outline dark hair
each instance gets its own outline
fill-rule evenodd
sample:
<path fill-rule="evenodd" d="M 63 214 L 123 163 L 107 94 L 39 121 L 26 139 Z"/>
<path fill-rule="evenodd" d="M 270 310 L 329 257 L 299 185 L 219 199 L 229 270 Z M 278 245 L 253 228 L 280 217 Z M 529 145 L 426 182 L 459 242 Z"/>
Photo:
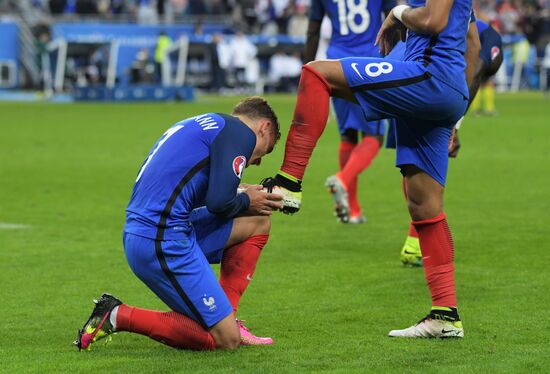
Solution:
<path fill-rule="evenodd" d="M 272 124 L 271 128 L 277 142 L 281 136 L 280 131 L 280 127 L 277 116 L 265 98 L 257 96 L 253 96 L 244 99 L 235 106 L 233 110 L 233 115 L 244 115 L 254 120 L 263 119 L 268 119 Z"/>

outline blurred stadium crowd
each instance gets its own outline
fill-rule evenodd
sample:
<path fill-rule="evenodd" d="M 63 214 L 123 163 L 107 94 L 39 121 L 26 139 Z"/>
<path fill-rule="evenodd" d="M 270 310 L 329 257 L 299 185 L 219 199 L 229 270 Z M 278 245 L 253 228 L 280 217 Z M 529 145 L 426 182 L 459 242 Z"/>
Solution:
<path fill-rule="evenodd" d="M 160 29 L 166 25 L 189 25 L 189 31 L 180 33 L 196 45 L 200 45 L 201 52 L 189 47 L 189 59 L 185 65 L 188 83 L 214 91 L 243 88 L 253 90 L 262 89 L 293 91 L 300 73 L 301 57 L 308 21 L 308 13 L 311 0 L 0 0 L 0 14 L 16 16 L 29 29 L 35 39 L 34 48 L 38 69 L 43 69 L 41 56 L 54 38 L 51 28 L 60 23 L 86 23 L 133 24 L 158 26 L 160 31 L 155 34 L 156 46 L 140 48 L 125 71 L 127 83 L 145 83 L 160 82 L 164 50 L 168 50 L 179 39 L 178 35 L 165 33 Z M 477 17 L 488 22 L 503 35 L 505 63 L 496 78 L 498 88 L 502 90 L 535 89 L 546 89 L 550 67 L 550 0 L 473 0 Z M 107 54 L 96 48 L 84 62 L 68 59 L 67 85 L 75 84 L 84 85 L 105 82 L 107 74 L 105 70 Z M 322 28 L 325 43 L 330 39 L 330 26 Z"/>

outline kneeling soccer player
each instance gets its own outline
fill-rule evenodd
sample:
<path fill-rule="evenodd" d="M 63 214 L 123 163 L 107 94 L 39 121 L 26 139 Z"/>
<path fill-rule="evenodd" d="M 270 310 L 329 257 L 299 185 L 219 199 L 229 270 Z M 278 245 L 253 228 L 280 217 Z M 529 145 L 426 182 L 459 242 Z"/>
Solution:
<path fill-rule="evenodd" d="M 380 58 L 366 58 L 354 57 L 337 60 L 314 61 L 303 67 L 293 120 L 286 143 L 284 160 L 279 173 L 264 184 L 269 188 L 276 186 L 290 191 L 299 202 L 303 176 L 317 141 L 326 126 L 330 95 L 360 104 L 367 120 L 397 117 L 397 165 L 404 176 L 407 190 L 409 212 L 419 235 L 424 257 L 424 269 L 432 301 L 432 308 L 426 318 L 406 329 L 390 331 L 389 335 L 396 337 L 463 337 L 464 331 L 458 314 L 454 278 L 453 241 L 443 208 L 443 200 L 448 162 L 448 145 L 453 127 L 465 112 L 468 99 L 468 89 L 465 77 L 465 64 L 466 37 L 472 5 L 471 0 L 410 0 L 411 7 L 402 4 L 392 9 L 378 33 L 382 54 L 387 54 L 399 39 L 406 40 L 405 61 L 391 61 Z M 337 186 L 343 190 L 346 186 Z"/>
<path fill-rule="evenodd" d="M 76 344 L 79 349 L 86 349 L 94 342 L 114 332 L 125 331 L 144 335 L 175 348 L 198 350 L 233 349 L 242 344 L 272 344 L 271 338 L 256 338 L 234 317 L 238 303 L 254 272 L 258 258 L 269 237 L 271 210 L 282 209 L 281 196 L 262 191 L 262 186 L 249 185 L 238 191 L 239 184 L 245 167 L 251 164 L 259 164 L 263 156 L 271 152 L 280 135 L 277 117 L 267 102 L 258 96 L 243 100 L 235 107 L 232 115 L 209 113 L 183 120 L 169 129 L 153 147 L 138 173 L 128 208 L 123 240 L 127 259 L 132 271 L 173 311 L 165 312 L 141 309 L 124 304 L 109 294 L 102 294 L 88 320 L 78 334 Z M 209 263 L 221 262 L 219 284 Z"/>

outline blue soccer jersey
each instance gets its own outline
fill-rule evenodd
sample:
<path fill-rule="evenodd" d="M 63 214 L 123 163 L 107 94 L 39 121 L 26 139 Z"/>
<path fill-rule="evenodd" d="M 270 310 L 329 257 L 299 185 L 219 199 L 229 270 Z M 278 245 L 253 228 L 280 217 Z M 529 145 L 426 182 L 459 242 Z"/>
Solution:
<path fill-rule="evenodd" d="M 470 21 L 472 5 L 472 0 L 454 0 L 448 19 L 448 24 L 442 32 L 436 35 L 431 35 L 419 34 L 409 30 L 407 38 L 405 56 L 404 61 L 422 61 L 426 66 L 429 73 L 451 87 L 459 91 L 466 97 L 468 97 L 468 88 L 465 79 L 464 73 L 466 66 L 464 55 L 466 48 L 466 36 Z M 409 0 L 409 4 L 412 8 L 425 6 L 425 0 Z"/>
<path fill-rule="evenodd" d="M 206 206 L 210 212 L 228 218 L 232 218 L 247 209 L 249 205 L 248 195 L 235 193 L 241 177 L 255 146 L 256 138 L 252 130 L 235 117 L 221 114 L 208 113 L 179 122 L 168 130 L 153 147 L 138 173 L 130 202 L 127 208 L 126 232 L 158 240 L 176 240 L 186 238 L 191 232 L 190 217 L 192 210 L 200 206 Z"/>
<path fill-rule="evenodd" d="M 383 19 L 382 12 L 391 10 L 396 4 L 396 0 L 312 0 L 309 19 L 321 22 L 325 14 L 329 17 L 332 25 L 332 34 L 330 43 L 327 52 L 327 57 L 331 59 L 335 59 L 352 56 L 380 57 L 378 48 L 374 46 L 377 33 L 381 26 Z"/>

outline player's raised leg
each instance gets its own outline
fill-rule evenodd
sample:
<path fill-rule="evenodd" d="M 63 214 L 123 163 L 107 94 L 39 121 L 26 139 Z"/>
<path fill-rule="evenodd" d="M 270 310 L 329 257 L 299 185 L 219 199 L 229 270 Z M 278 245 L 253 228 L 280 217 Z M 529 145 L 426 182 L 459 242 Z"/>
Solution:
<path fill-rule="evenodd" d="M 347 85 L 345 76 L 339 60 L 322 60 L 311 62 L 303 66 L 298 91 L 298 95 L 290 130 L 286 142 L 284 159 L 279 173 L 264 186 L 269 188 L 273 185 L 278 186 L 296 193 L 300 193 L 303 176 L 317 142 L 324 130 L 327 122 L 329 111 L 329 99 L 331 95 L 355 102 L 355 98 Z"/>
<path fill-rule="evenodd" d="M 418 232 L 423 258 L 425 275 L 430 291 L 432 302 L 432 308 L 429 314 L 417 324 L 402 330 L 393 330 L 388 334 L 393 337 L 437 337 L 441 338 L 454 337 L 463 337 L 464 333 L 457 309 L 456 292 L 454 280 L 454 250 L 452 236 L 443 211 L 443 203 L 444 187 L 427 173 L 413 165 L 402 166 L 406 184 L 408 208 L 415 227 Z"/>

